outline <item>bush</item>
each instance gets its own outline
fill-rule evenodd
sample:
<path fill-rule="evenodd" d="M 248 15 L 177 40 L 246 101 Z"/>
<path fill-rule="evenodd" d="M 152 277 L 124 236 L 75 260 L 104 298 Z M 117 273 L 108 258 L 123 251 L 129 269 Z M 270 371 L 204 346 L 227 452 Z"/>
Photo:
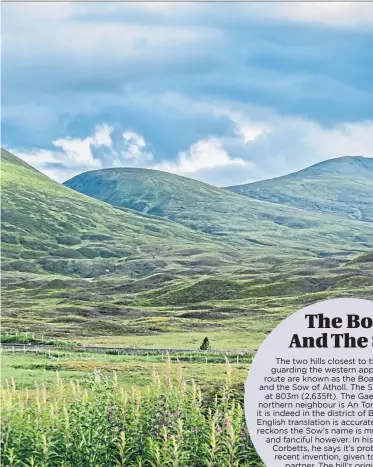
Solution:
<path fill-rule="evenodd" d="M 208 350 L 210 346 L 209 341 L 207 337 L 205 337 L 200 347 L 200 350 Z"/>
<path fill-rule="evenodd" d="M 81 253 L 81 254 L 87 258 L 91 259 L 95 258 L 99 256 L 99 252 L 96 250 L 92 248 L 86 247 L 82 247 L 77 250 Z"/>
<path fill-rule="evenodd" d="M 102 234 L 84 234 L 83 237 L 83 239 L 94 241 L 103 241 L 112 240 L 112 238 L 110 235 Z"/>
<path fill-rule="evenodd" d="M 13 244 L 18 244 L 18 238 L 16 235 L 12 234 L 2 231 L 1 234 L 1 241 L 6 243 Z"/>
<path fill-rule="evenodd" d="M 7 270 L 8 271 L 12 270 L 22 272 L 35 273 L 39 272 L 37 266 L 32 262 L 19 260 L 21 261 L 14 261 L 3 265 L 3 270 Z"/>
<path fill-rule="evenodd" d="M 80 239 L 78 237 L 70 235 L 61 235 L 57 237 L 57 242 L 60 244 L 71 246 L 81 243 Z"/>
<path fill-rule="evenodd" d="M 80 344 L 69 341 L 53 340 L 49 339 L 47 340 L 36 337 L 31 336 L 27 334 L 10 334 L 4 335 L 3 333 L 0 337 L 0 342 L 6 344 L 23 344 L 46 345 L 76 347 L 80 346 Z"/>
<path fill-rule="evenodd" d="M 34 238 L 29 237 L 24 237 L 20 236 L 20 242 L 24 248 L 40 251 L 47 251 L 50 247 L 51 246 L 34 239 Z"/>
<path fill-rule="evenodd" d="M 51 257 L 52 256 L 64 258 L 76 258 L 78 259 L 83 257 L 81 253 L 78 250 L 69 248 L 61 248 L 50 252 Z"/>

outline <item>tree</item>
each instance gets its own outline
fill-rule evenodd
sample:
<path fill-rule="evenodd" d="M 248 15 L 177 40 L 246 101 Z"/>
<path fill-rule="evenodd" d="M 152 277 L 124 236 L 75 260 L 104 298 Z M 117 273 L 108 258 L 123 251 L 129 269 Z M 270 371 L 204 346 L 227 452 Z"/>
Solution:
<path fill-rule="evenodd" d="M 210 346 L 210 345 L 209 341 L 207 337 L 205 337 L 200 347 L 200 350 L 208 350 Z"/>

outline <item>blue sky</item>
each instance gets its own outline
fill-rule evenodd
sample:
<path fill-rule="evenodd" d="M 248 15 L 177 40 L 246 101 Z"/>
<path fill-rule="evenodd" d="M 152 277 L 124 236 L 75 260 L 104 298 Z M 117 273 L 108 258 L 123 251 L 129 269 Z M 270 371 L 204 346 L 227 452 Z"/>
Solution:
<path fill-rule="evenodd" d="M 298 170 L 325 159 L 350 155 L 373 156 L 373 4 L 365 3 L 131 3 L 41 3 L 2 4 L 2 145 L 56 180 L 63 181 L 83 171 L 122 166 L 148 167 L 173 172 L 221 186 L 243 183 L 281 175 Z"/>

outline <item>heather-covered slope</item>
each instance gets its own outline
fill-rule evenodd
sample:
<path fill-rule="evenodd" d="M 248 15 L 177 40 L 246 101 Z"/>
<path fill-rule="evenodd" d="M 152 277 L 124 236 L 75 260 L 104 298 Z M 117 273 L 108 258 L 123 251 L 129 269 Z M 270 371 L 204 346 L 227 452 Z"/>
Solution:
<path fill-rule="evenodd" d="M 347 219 L 336 222 L 333 216 L 322 213 L 307 211 L 290 206 L 249 198 L 200 182 L 168 173 L 145 169 L 120 168 L 94 171 L 81 174 L 66 182 L 65 185 L 75 190 L 118 207 L 129 208 L 150 214 L 167 218 L 220 239 L 223 242 L 241 249 L 262 250 L 271 247 L 268 251 L 275 255 L 280 249 L 282 254 L 293 254 L 297 256 L 362 251 L 368 246 L 373 246 L 373 226 Z"/>
<path fill-rule="evenodd" d="M 3 261 L 2 326 L 5 331 L 28 331 L 66 339 L 83 338 L 95 343 L 166 347 L 198 347 L 207 334 L 213 345 L 222 348 L 257 346 L 280 319 L 304 304 L 332 296 L 357 296 L 371 299 L 372 293 L 370 234 L 371 224 L 357 221 L 334 222 L 334 217 L 310 213 L 306 216 L 290 207 L 254 200 L 197 182 L 159 172 L 134 170 L 126 183 L 132 180 L 131 192 L 148 203 L 159 205 L 160 193 L 169 192 L 166 216 L 176 221 L 140 213 L 122 207 L 116 208 L 60 185 L 3 150 L 2 155 L 2 249 Z"/>
<path fill-rule="evenodd" d="M 218 253 L 224 249 L 213 242 L 205 235 L 193 231 L 173 222 L 141 215 L 129 210 L 118 210 L 109 205 L 78 193 L 55 182 L 6 151 L 2 150 L 1 180 L 2 198 L 2 239 L 3 271 L 7 270 L 36 273 L 56 273 L 65 275 L 85 277 L 95 277 L 115 273 L 129 275 L 136 270 L 151 271 L 159 269 L 165 270 L 172 263 L 173 259 L 185 259 L 185 249 L 198 249 L 202 253 Z"/>
<path fill-rule="evenodd" d="M 227 187 L 228 190 L 251 198 L 291 206 L 313 212 L 337 215 L 343 218 L 355 219 L 367 222 L 373 222 L 373 159 L 361 157 L 343 157 L 322 162 L 298 172 L 277 178 L 244 185 Z"/>

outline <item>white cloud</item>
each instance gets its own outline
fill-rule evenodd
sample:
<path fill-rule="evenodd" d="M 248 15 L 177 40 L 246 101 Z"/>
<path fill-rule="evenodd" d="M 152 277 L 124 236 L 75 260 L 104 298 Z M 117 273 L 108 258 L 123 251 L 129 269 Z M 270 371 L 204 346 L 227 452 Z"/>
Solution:
<path fill-rule="evenodd" d="M 122 142 L 114 145 L 111 135 L 115 129 L 109 125 L 105 123 L 96 126 L 92 135 L 84 138 L 78 138 L 64 137 L 51 142 L 57 150 L 35 149 L 27 151 L 9 148 L 10 151 L 34 167 L 55 180 L 64 181 L 73 176 L 86 171 L 111 167 L 138 166 L 144 165 L 153 159 L 152 153 L 148 150 L 146 142 L 142 136 L 130 130 L 125 131 L 122 136 Z"/>
<path fill-rule="evenodd" d="M 114 64 L 126 59 L 140 59 L 145 55 L 148 59 L 165 60 L 169 55 L 174 56 L 175 47 L 193 47 L 202 39 L 214 38 L 216 34 L 213 30 L 194 28 L 181 24 L 158 25 L 153 23 L 143 24 L 138 20 L 126 21 L 124 13 L 133 11 L 135 7 L 88 3 L 82 4 L 71 2 L 52 4 L 41 2 L 37 8 L 34 4 L 8 4 L 3 8 L 7 21 L 7 27 L 3 33 L 5 50 L 12 54 L 13 60 L 31 60 L 35 63 L 41 59 L 43 63 L 49 57 L 69 60 L 70 66 L 78 66 L 86 63 L 97 66 L 97 62 Z M 122 15 L 117 21 L 115 17 L 117 10 Z M 163 11 L 159 8 L 153 11 Z M 20 33 L 26 31 L 27 35 Z"/>
<path fill-rule="evenodd" d="M 114 158 L 111 162 L 112 167 L 135 166 L 142 166 L 153 159 L 153 154 L 149 150 L 147 144 L 142 136 L 131 130 L 127 130 L 122 134 L 123 142 L 123 147 L 118 147 L 113 152 Z"/>
<path fill-rule="evenodd" d="M 340 124 L 326 129 L 315 122 L 297 118 L 280 116 L 276 114 L 267 114 L 267 122 L 262 119 L 255 120 L 253 112 L 233 111 L 226 109 L 226 116 L 230 116 L 236 128 L 230 137 L 211 137 L 199 140 L 170 160 L 155 161 L 148 144 L 141 135 L 132 130 L 127 130 L 121 133 L 122 138 L 114 143 L 111 136 L 113 128 L 106 124 L 96 126 L 92 135 L 85 138 L 62 138 L 53 142 L 56 150 L 37 150 L 25 151 L 9 148 L 9 150 L 50 177 L 62 181 L 88 170 L 115 167 L 145 167 L 186 176 L 220 186 L 226 186 L 275 177 L 300 170 L 323 160 L 346 156 L 356 156 L 373 157 L 373 121 Z M 223 111 L 222 106 L 219 110 L 221 116 Z"/>
<path fill-rule="evenodd" d="M 270 129 L 259 135 L 254 139 L 240 147 L 240 154 L 243 159 L 251 162 L 250 172 L 241 171 L 243 181 L 239 183 L 245 183 L 245 179 L 252 181 L 280 176 L 297 171 L 324 160 L 348 156 L 354 156 L 373 157 L 373 121 L 340 124 L 333 127 L 325 128 L 315 122 L 297 118 L 274 116 L 269 123 Z M 228 140 L 226 146 L 231 145 Z M 237 123 L 238 128 L 241 123 Z"/>
<path fill-rule="evenodd" d="M 313 149 L 315 153 L 315 158 L 324 160 L 329 158 L 360 155 L 366 157 L 373 157 L 373 121 L 365 121 L 367 122 L 347 123 L 330 128 L 325 129 L 314 123 L 308 122 L 304 136 L 302 138 L 302 142 L 305 146 Z"/>
<path fill-rule="evenodd" d="M 191 146 L 188 151 L 180 153 L 175 161 L 167 161 L 154 165 L 152 168 L 181 175 L 194 175 L 201 171 L 212 170 L 219 168 L 234 166 L 239 167 L 247 166 L 248 162 L 244 161 L 243 159 L 230 157 L 224 149 L 220 141 L 215 138 L 211 138 L 198 141 Z"/>
<path fill-rule="evenodd" d="M 321 2 L 317 1 L 301 2 L 288 2 L 276 1 L 271 3 L 263 2 L 252 3 L 248 5 L 248 9 L 255 15 L 267 17 L 276 20 L 285 20 L 310 23 L 316 23 L 333 27 L 346 28 L 371 27 L 373 24 L 373 4 L 368 2 L 357 2 L 353 1 L 347 2 L 339 2 L 327 1 Z"/>
<path fill-rule="evenodd" d="M 111 154 L 113 153 L 111 135 L 113 128 L 104 123 L 96 126 L 92 135 L 82 139 L 66 137 L 55 140 L 52 143 L 56 150 L 36 149 L 25 151 L 9 148 L 10 151 L 31 165 L 50 177 L 58 181 L 63 181 L 83 171 L 102 168 L 102 160 L 93 154 L 93 149 L 96 148 L 104 149 Z"/>
<path fill-rule="evenodd" d="M 96 146 L 104 145 L 105 146 L 111 147 L 112 145 L 111 134 L 113 131 L 113 127 L 109 126 L 109 125 L 105 123 L 100 125 L 96 126 L 95 132 L 92 139 L 92 144 Z"/>
<path fill-rule="evenodd" d="M 111 148 L 112 142 L 110 135 L 113 130 L 114 129 L 106 124 L 97 126 L 93 135 L 83 139 L 73 138 L 64 138 L 53 141 L 53 145 L 58 148 L 61 148 L 65 156 L 64 163 L 81 165 L 92 168 L 99 168 L 101 165 L 100 160 L 94 157 L 92 150 L 93 147 L 105 146 Z"/>
<path fill-rule="evenodd" d="M 142 160 L 146 154 L 144 151 L 146 145 L 145 141 L 143 137 L 132 131 L 127 131 L 123 133 L 123 137 L 126 147 L 126 151 L 123 152 L 124 156 L 123 157 L 127 159 L 134 160 L 132 161 L 138 162 Z"/>
<path fill-rule="evenodd" d="M 238 112 L 233 112 L 229 110 L 220 110 L 216 112 L 216 115 L 224 115 L 229 117 L 231 121 L 235 123 L 236 126 L 235 131 L 236 135 L 243 140 L 244 144 L 254 140 L 265 133 L 270 131 L 270 127 L 268 123 L 269 122 L 265 123 L 261 121 L 253 121 L 253 119 Z"/>

